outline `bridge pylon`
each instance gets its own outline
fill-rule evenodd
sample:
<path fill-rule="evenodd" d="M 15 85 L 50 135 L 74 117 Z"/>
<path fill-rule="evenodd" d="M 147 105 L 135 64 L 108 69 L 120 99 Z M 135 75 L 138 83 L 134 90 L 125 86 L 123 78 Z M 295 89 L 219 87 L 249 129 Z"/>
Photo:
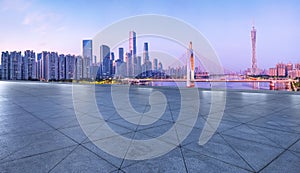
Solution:
<path fill-rule="evenodd" d="M 195 86 L 195 82 L 194 82 L 195 80 L 194 75 L 195 77 L 194 67 L 195 67 L 194 63 L 195 63 L 193 51 L 192 46 L 192 42 L 190 41 L 189 45 L 189 49 L 187 51 L 187 57 L 186 61 L 187 69 L 187 76 L 186 80 L 187 79 L 186 83 L 187 87 L 193 87 Z"/>

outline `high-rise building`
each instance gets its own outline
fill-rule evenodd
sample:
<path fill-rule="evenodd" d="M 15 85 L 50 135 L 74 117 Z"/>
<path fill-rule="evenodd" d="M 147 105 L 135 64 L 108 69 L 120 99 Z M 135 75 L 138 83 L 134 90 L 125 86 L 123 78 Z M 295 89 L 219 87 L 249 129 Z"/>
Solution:
<path fill-rule="evenodd" d="M 43 73 L 42 78 L 43 80 L 48 81 L 49 79 L 49 72 L 50 74 L 49 69 L 50 69 L 49 60 L 49 52 L 45 51 L 43 51 L 42 54 L 42 62 L 43 64 L 42 69 Z"/>
<path fill-rule="evenodd" d="M 27 50 L 26 52 L 25 50 L 24 56 L 27 61 L 28 66 L 27 73 L 28 71 L 27 75 L 28 77 L 26 78 L 30 80 L 32 79 L 34 79 L 32 80 L 37 79 L 37 70 L 36 55 L 34 51 Z"/>
<path fill-rule="evenodd" d="M 277 72 L 277 76 L 280 77 L 286 77 L 286 73 L 287 75 L 286 70 L 286 65 L 283 63 L 278 63 L 276 66 Z"/>
<path fill-rule="evenodd" d="M 143 54 L 143 59 L 144 63 L 143 61 L 142 71 L 147 73 L 143 73 L 146 74 L 147 77 L 149 75 L 151 70 L 152 70 L 152 64 L 149 57 L 148 44 L 147 42 L 144 43 Z"/>
<path fill-rule="evenodd" d="M 300 63 L 296 63 L 295 65 L 295 69 L 296 69 L 300 70 Z"/>
<path fill-rule="evenodd" d="M 114 65 L 115 57 L 114 52 L 111 52 L 110 62 L 109 66 L 110 70 L 110 76 L 113 76 L 115 74 L 115 70 Z"/>
<path fill-rule="evenodd" d="M 153 60 L 153 70 L 157 71 L 158 69 L 158 60 L 159 59 L 155 58 Z"/>
<path fill-rule="evenodd" d="M 124 48 L 119 48 L 119 60 L 121 60 L 121 62 L 124 62 Z"/>
<path fill-rule="evenodd" d="M 133 58 L 131 53 L 126 53 L 126 57 L 125 55 L 126 59 L 126 67 L 127 73 L 126 73 L 128 77 L 133 77 L 134 70 L 133 65 Z"/>
<path fill-rule="evenodd" d="M 83 58 L 80 56 L 76 56 L 75 59 L 76 72 L 75 79 L 77 80 L 81 80 L 83 77 L 83 67 L 82 69 L 83 65 Z"/>
<path fill-rule="evenodd" d="M 11 60 L 10 61 L 11 63 L 10 68 L 11 80 L 21 80 L 22 78 L 22 57 L 21 52 L 13 51 L 15 52 L 11 52 L 10 55 Z"/>
<path fill-rule="evenodd" d="M 130 31 L 129 34 L 129 49 L 130 53 L 134 58 L 136 55 L 136 33 L 134 31 Z"/>
<path fill-rule="evenodd" d="M 58 62 L 59 64 L 59 58 L 57 53 L 56 52 L 53 52 L 49 53 L 49 80 L 57 80 L 59 79 L 58 74 L 59 70 L 58 72 L 59 65 Z"/>
<path fill-rule="evenodd" d="M 142 72 L 142 57 L 141 56 L 137 56 L 136 58 L 135 71 L 135 76 L 140 75 Z"/>
<path fill-rule="evenodd" d="M 66 80 L 70 80 L 75 79 L 76 71 L 75 60 L 75 56 L 73 55 L 66 55 L 65 58 L 66 64 L 65 68 L 66 72 Z"/>
<path fill-rule="evenodd" d="M 146 42 L 144 43 L 143 54 L 143 61 L 144 65 L 148 60 L 149 62 L 149 56 L 148 47 L 148 43 Z"/>
<path fill-rule="evenodd" d="M 43 51 L 41 54 L 42 58 L 41 56 L 40 64 L 38 65 L 43 65 L 40 67 L 42 71 L 41 78 L 39 79 L 47 81 L 52 80 L 58 80 L 59 78 L 59 58 L 57 53 L 55 52 L 51 52 Z"/>
<path fill-rule="evenodd" d="M 12 64 L 9 52 L 5 51 L 7 52 L 2 52 L 1 59 L 1 64 L 2 68 L 1 69 L 1 73 L 2 79 L 6 80 L 10 80 L 11 78 L 10 70 L 11 68 L 11 62 Z"/>
<path fill-rule="evenodd" d="M 129 34 L 129 54 L 131 54 L 127 56 L 128 60 L 127 65 L 127 73 L 128 71 L 127 75 L 130 77 L 133 77 L 135 75 L 136 69 L 135 70 L 136 66 L 136 52 L 137 54 L 136 45 L 136 33 L 134 31 L 130 31 Z"/>
<path fill-rule="evenodd" d="M 254 26 L 252 26 L 251 34 L 252 48 L 252 65 L 251 74 L 253 75 L 257 75 L 258 73 L 257 65 L 256 52 L 256 30 Z"/>
<path fill-rule="evenodd" d="M 110 48 L 106 45 L 101 45 L 100 48 L 100 59 L 102 63 L 102 71 L 101 76 L 109 76 L 110 74 Z"/>
<path fill-rule="evenodd" d="M 21 52 L 13 51 L 15 52 L 2 52 L 1 61 L 2 68 L 1 69 L 1 73 L 2 79 L 7 80 L 23 80 L 27 77 L 28 77 L 28 65 L 27 68 L 25 67 L 27 63 L 25 64 L 23 64 L 23 58 L 21 54 Z M 23 69 L 25 69 L 27 70 L 27 74 L 25 74 L 25 70 Z"/>
<path fill-rule="evenodd" d="M 92 64 L 93 51 L 92 50 L 92 40 L 83 40 L 83 78 L 85 79 L 89 79 L 91 77 L 90 74 L 91 71 L 90 68 Z"/>
<path fill-rule="evenodd" d="M 24 56 L 22 56 L 21 72 L 21 79 L 24 80 L 28 80 L 28 56 L 26 50 L 24 53 Z"/>
<path fill-rule="evenodd" d="M 90 67 L 90 72 L 91 70 L 90 74 L 90 78 L 91 80 L 95 80 L 96 79 L 99 67 L 98 63 L 97 65 L 97 60 L 96 56 L 94 56 L 94 60 L 91 66 Z"/>
<path fill-rule="evenodd" d="M 159 62 L 158 65 L 158 69 L 159 71 L 163 71 L 163 66 L 162 62 Z"/>
<path fill-rule="evenodd" d="M 269 68 L 269 76 L 273 77 L 277 77 L 277 68 Z"/>
<path fill-rule="evenodd" d="M 58 67 L 59 75 L 59 80 L 65 80 L 66 78 L 66 67 L 65 69 L 66 65 L 65 56 L 64 54 L 60 54 L 59 57 L 59 69 Z"/>
<path fill-rule="evenodd" d="M 43 79 L 44 73 L 43 75 L 44 71 L 43 62 L 42 53 L 38 53 L 37 56 L 37 78 L 40 80 L 45 80 Z"/>

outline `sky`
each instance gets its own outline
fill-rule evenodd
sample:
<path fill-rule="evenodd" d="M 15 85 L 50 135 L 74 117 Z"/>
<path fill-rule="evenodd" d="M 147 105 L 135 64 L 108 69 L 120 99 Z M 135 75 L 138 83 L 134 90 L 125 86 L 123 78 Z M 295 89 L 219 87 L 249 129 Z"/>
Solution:
<path fill-rule="evenodd" d="M 286 0 L 282 1 L 272 0 L 213 0 L 157 0 L 153 1 L 149 0 L 112 0 L 108 1 L 90 0 L 13 0 L 0 0 L 0 51 L 16 51 L 33 50 L 37 52 L 44 51 L 54 51 L 59 53 L 81 55 L 82 53 L 82 40 L 92 38 L 103 29 L 115 22 L 135 15 L 152 14 L 164 15 L 174 17 L 187 23 L 201 32 L 207 39 L 215 50 L 222 64 L 226 69 L 234 71 L 244 70 L 251 66 L 251 42 L 250 33 L 253 22 L 257 31 L 257 61 L 258 67 L 263 69 L 275 66 L 277 62 L 282 62 L 286 63 L 290 62 L 295 63 L 300 62 L 300 2 L 297 0 Z M 138 50 L 142 50 L 142 44 L 137 44 Z"/>

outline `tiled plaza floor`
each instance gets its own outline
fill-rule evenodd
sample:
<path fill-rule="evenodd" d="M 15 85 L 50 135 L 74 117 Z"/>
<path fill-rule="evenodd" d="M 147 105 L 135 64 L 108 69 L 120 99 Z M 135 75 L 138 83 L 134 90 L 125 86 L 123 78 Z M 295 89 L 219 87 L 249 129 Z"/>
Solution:
<path fill-rule="evenodd" d="M 71 84 L 44 83 L 34 82 L 18 82 L 0 81 L 0 172 L 60 172 L 179 172 L 300 172 L 300 95 L 295 93 L 271 91 L 212 91 L 199 89 L 200 106 L 197 120 L 190 133 L 181 144 L 166 154 L 152 159 L 136 161 L 115 157 L 103 151 L 96 146 L 97 142 L 104 140 L 103 136 L 97 136 L 99 130 L 103 130 L 102 125 L 97 123 L 99 118 L 96 113 L 84 112 L 87 118 L 84 124 L 91 129 L 88 135 L 92 135 L 95 141 L 91 141 L 83 131 L 77 119 L 73 105 L 73 92 Z M 129 95 L 130 103 L 136 111 L 145 115 L 150 110 L 149 95 L 156 91 L 163 93 L 167 101 L 167 105 L 161 117 L 151 125 L 139 125 L 128 122 L 120 116 L 113 103 L 110 93 L 110 86 L 98 85 L 95 92 L 97 105 L 106 123 L 117 133 L 129 139 L 136 140 L 149 139 L 157 137 L 169 130 L 174 124 L 181 110 L 188 110 L 190 107 L 181 107 L 180 93 L 178 89 L 172 88 L 165 88 L 131 87 Z M 226 104 L 222 120 L 216 132 L 206 144 L 202 145 L 198 144 L 200 134 L 207 119 L 210 118 L 210 123 L 219 122 L 215 116 L 208 116 L 213 101 L 217 108 L 221 106 L 222 99 L 212 99 L 213 92 L 226 96 Z M 189 126 L 188 119 L 181 122 L 183 126 Z M 212 110 L 211 114 L 217 114 L 221 108 Z M 113 143 L 112 146 L 118 147 L 119 143 Z M 84 98 L 76 98 L 85 103 Z M 120 105 L 125 112 L 127 107 Z M 83 90 L 89 87 L 82 85 Z"/>

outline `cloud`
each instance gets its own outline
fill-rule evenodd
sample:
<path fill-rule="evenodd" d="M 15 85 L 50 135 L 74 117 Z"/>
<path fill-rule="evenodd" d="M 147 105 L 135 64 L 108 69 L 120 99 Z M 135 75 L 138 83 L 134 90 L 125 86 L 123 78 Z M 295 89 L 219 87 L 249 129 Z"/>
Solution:
<path fill-rule="evenodd" d="M 3 11 L 14 10 L 12 11 L 22 12 L 29 8 L 32 4 L 32 1 L 30 0 L 3 0 L 1 1 L 0 2 L 0 9 Z"/>
<path fill-rule="evenodd" d="M 27 25 L 33 28 L 34 31 L 38 32 L 43 34 L 50 30 L 55 30 L 57 31 L 58 29 L 62 30 L 64 28 L 61 28 L 56 29 L 61 19 L 61 16 L 57 15 L 59 14 L 48 12 L 44 12 L 44 11 L 42 12 L 32 12 L 27 14 L 23 20 L 22 24 L 25 25 Z"/>

